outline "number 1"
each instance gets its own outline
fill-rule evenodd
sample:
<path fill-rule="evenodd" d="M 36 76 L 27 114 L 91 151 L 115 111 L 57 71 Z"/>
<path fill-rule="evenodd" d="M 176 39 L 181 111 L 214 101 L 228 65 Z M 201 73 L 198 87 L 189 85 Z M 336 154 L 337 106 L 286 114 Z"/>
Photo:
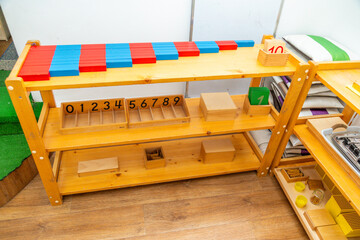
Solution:
<path fill-rule="evenodd" d="M 259 102 L 258 105 L 262 105 L 261 104 L 264 98 L 264 95 L 263 95 L 258 98 Z"/>

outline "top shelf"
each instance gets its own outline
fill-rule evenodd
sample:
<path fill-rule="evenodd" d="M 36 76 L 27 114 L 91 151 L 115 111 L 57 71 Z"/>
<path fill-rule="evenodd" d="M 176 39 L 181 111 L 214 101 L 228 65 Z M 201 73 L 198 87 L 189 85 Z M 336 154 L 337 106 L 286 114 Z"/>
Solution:
<path fill-rule="evenodd" d="M 24 82 L 27 91 L 62 89 L 125 85 L 161 83 L 210 80 L 240 78 L 262 77 L 269 76 L 293 75 L 296 69 L 296 64 L 299 60 L 293 54 L 285 66 L 277 67 L 267 67 L 263 66 L 257 61 L 258 51 L 262 48 L 262 44 L 257 44 L 253 47 L 238 48 L 237 50 L 221 51 L 217 53 L 202 54 L 196 57 L 182 57 L 177 60 L 173 60 L 159 61 L 154 64 L 136 64 L 129 68 L 116 68 L 108 69 L 104 72 L 82 72 L 79 76 L 65 77 L 51 77 L 50 80 L 42 81 Z"/>
<path fill-rule="evenodd" d="M 339 97 L 348 105 L 355 111 L 360 115 L 360 96 L 357 95 L 345 86 L 352 85 L 356 81 L 360 81 L 360 69 L 346 69 L 344 70 L 321 70 L 317 71 L 316 79 L 320 81 Z"/>

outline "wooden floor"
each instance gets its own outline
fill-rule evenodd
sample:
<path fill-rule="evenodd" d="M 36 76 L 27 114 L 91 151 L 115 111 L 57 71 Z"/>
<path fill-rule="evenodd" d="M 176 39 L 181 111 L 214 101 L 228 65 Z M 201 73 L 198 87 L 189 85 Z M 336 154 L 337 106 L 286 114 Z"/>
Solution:
<path fill-rule="evenodd" d="M 255 172 L 243 173 L 154 185 L 69 196 L 64 197 L 64 205 L 55 207 L 50 206 L 41 182 L 38 176 L 19 194 L 11 201 L 0 209 L 0 239 L 94 239 L 143 240 L 184 239 L 188 240 L 199 239 L 213 240 L 262 239 L 308 239 L 306 234 L 286 198 L 275 179 L 271 177 L 257 178 Z"/>

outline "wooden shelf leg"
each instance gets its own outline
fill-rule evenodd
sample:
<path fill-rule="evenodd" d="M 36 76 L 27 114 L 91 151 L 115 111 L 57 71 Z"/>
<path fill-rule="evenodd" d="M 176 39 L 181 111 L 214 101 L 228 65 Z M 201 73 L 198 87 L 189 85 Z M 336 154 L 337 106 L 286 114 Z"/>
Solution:
<path fill-rule="evenodd" d="M 349 124 L 349 123 L 353 116 L 355 112 L 349 105 L 346 105 L 344 108 L 342 114 L 343 112 L 343 115 L 342 120 L 348 124 Z"/>
<path fill-rule="evenodd" d="M 261 82 L 262 77 L 261 79 L 261 77 L 256 77 L 258 78 L 252 78 L 251 80 L 249 88 L 250 87 L 259 87 Z"/>
<path fill-rule="evenodd" d="M 45 150 L 45 146 L 38 127 L 37 122 L 24 86 L 22 79 L 17 77 L 15 78 L 8 78 L 6 81 L 6 85 L 10 96 L 26 138 L 30 149 L 44 186 L 50 202 L 53 205 L 58 205 L 62 204 L 62 195 L 60 194 L 58 186 L 53 173 L 51 164 L 49 158 L 48 152 Z"/>
<path fill-rule="evenodd" d="M 295 116 L 296 120 L 299 114 L 303 104 L 304 103 L 298 100 L 299 95 L 303 87 L 303 85 L 307 79 L 307 75 L 309 71 L 309 64 L 305 63 L 299 63 L 297 69 L 292 78 L 292 81 L 288 92 L 285 98 L 284 103 L 281 109 L 280 114 L 275 126 L 272 130 L 272 134 L 267 148 L 264 155 L 261 165 L 258 171 L 258 176 L 266 176 L 274 159 L 275 155 L 280 151 L 282 155 L 281 149 L 278 148 L 283 138 L 285 131 L 289 131 L 292 132 L 292 128 L 287 127 L 290 119 Z M 296 111 L 300 108 L 299 112 L 293 111 L 295 107 Z"/>
<path fill-rule="evenodd" d="M 273 172 L 275 167 L 279 166 L 281 158 L 291 135 L 293 134 L 293 128 L 295 127 L 296 123 L 304 102 L 305 102 L 308 93 L 312 85 L 312 80 L 313 82 L 317 69 L 317 65 L 312 64 L 311 68 L 309 72 L 308 79 L 306 79 L 299 95 L 297 100 L 297 104 L 292 111 L 293 113 L 290 118 L 287 126 L 286 131 L 279 145 L 276 153 L 271 167 L 271 168 Z"/>
<path fill-rule="evenodd" d="M 42 97 L 42 99 L 44 103 L 48 103 L 50 108 L 55 108 L 56 106 L 55 97 L 54 99 L 53 91 L 51 90 L 42 90 L 44 91 L 40 91 L 40 93 Z"/>

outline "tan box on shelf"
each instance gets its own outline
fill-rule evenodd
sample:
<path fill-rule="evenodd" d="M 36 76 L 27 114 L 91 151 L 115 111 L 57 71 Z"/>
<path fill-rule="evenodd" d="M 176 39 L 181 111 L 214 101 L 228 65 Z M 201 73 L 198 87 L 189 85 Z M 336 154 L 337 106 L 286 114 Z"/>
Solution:
<path fill-rule="evenodd" d="M 286 43 L 282 40 L 278 39 L 266 39 L 264 42 L 264 50 L 265 52 L 269 52 L 270 49 L 274 47 L 274 49 L 272 51 L 275 53 L 282 53 L 278 51 L 284 51 Z"/>
<path fill-rule="evenodd" d="M 347 239 L 341 229 L 338 225 L 332 225 L 328 226 L 324 226 L 316 228 L 316 232 L 318 236 L 321 240 L 347 240 Z"/>
<path fill-rule="evenodd" d="M 266 115 L 270 113 L 271 109 L 271 105 L 251 105 L 249 99 L 247 95 L 246 94 L 244 101 L 243 109 L 244 113 L 248 114 L 249 115 Z"/>
<path fill-rule="evenodd" d="M 261 50 L 260 48 L 258 56 L 258 61 L 264 66 L 285 66 L 287 62 L 289 57 L 289 53 L 286 52 L 282 53 L 269 53 L 265 52 L 262 48 Z"/>
<path fill-rule="evenodd" d="M 335 225 L 336 223 L 332 216 L 330 214 L 326 209 L 314 209 L 310 210 L 306 210 L 308 211 L 304 212 L 304 215 L 309 224 L 312 229 L 313 230 L 314 230 L 318 227 L 324 226 Z"/>
<path fill-rule="evenodd" d="M 129 121 L 129 128 L 144 127 L 158 126 L 189 123 L 190 121 L 190 116 L 188 108 L 185 99 L 183 95 L 173 95 L 169 96 L 158 96 L 142 98 L 137 98 L 127 99 L 127 104 L 129 116 L 128 123 Z"/>
<path fill-rule="evenodd" d="M 234 159 L 236 151 L 230 138 L 224 138 L 220 139 L 210 139 L 202 141 L 201 147 L 201 151 L 200 155 L 203 160 L 203 163 L 207 164 L 210 163 L 230 162 Z"/>
<path fill-rule="evenodd" d="M 228 92 L 220 92 L 216 93 L 200 93 L 200 107 L 206 121 L 219 121 L 234 120 L 237 115 L 237 108 L 231 97 Z"/>
<path fill-rule="evenodd" d="M 309 179 L 309 176 L 305 176 L 305 175 L 301 170 L 300 168 L 283 168 L 282 167 L 281 172 L 285 179 L 288 183 L 293 182 L 301 181 L 305 181 Z M 288 174 L 287 170 L 289 170 L 293 169 L 297 171 L 297 169 L 302 176 L 296 177 L 292 177 Z"/>
<path fill-rule="evenodd" d="M 118 99 L 108 99 L 84 101 L 69 102 L 61 104 L 60 115 L 60 132 L 63 134 L 69 134 L 82 133 L 96 131 L 102 131 L 118 129 L 127 127 L 127 122 L 125 102 L 125 98 L 120 98 Z"/>
<path fill-rule="evenodd" d="M 153 148 L 146 148 L 145 151 L 144 158 L 145 166 L 148 170 L 149 169 L 164 167 L 166 166 L 166 158 L 162 147 L 155 147 Z"/>
<path fill-rule="evenodd" d="M 105 173 L 115 172 L 115 171 L 119 170 L 118 158 L 116 157 L 113 157 L 109 158 L 105 158 L 78 162 L 78 175 L 79 177 L 95 175 Z"/>

